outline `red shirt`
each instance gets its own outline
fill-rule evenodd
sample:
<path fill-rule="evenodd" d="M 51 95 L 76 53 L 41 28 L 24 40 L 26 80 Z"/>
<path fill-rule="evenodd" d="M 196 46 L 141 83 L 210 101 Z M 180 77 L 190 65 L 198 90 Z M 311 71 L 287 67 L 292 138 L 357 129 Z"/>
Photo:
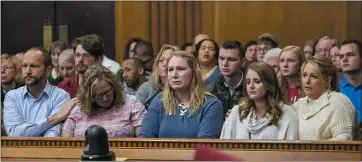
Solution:
<path fill-rule="evenodd" d="M 62 82 L 58 84 L 58 87 L 61 88 L 67 92 L 68 92 L 72 99 L 73 98 L 74 98 L 78 92 L 79 86 L 79 79 L 78 81 L 79 76 L 80 75 L 76 74 L 75 75 L 69 78 L 65 78 Z"/>
<path fill-rule="evenodd" d="M 291 104 L 292 104 L 297 101 L 298 98 L 297 93 L 298 95 L 297 87 L 293 87 L 295 88 L 289 88 L 289 95 L 290 99 L 289 97 Z"/>

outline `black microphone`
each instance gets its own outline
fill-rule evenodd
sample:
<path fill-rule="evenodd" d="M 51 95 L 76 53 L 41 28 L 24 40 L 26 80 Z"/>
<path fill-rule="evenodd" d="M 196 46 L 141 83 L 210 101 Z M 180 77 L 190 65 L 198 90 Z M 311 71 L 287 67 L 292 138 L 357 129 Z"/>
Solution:
<path fill-rule="evenodd" d="M 113 151 L 109 151 L 108 136 L 107 132 L 106 131 L 102 126 L 97 125 L 93 125 L 89 127 L 88 127 L 85 133 L 85 146 L 83 154 L 81 157 L 81 161 L 114 161 L 115 159 L 115 155 Z"/>

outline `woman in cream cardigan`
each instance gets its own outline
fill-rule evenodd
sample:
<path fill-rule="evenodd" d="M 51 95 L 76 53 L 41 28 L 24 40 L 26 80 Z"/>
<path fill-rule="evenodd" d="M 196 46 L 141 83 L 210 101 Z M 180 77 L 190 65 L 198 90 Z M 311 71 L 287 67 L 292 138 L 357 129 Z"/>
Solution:
<path fill-rule="evenodd" d="M 301 81 L 306 97 L 301 99 L 293 105 L 296 109 L 299 120 L 299 140 L 352 140 L 355 123 L 355 117 L 356 115 L 354 106 L 348 98 L 344 95 L 335 91 L 337 79 L 336 74 L 337 69 L 333 64 L 329 58 L 316 55 L 304 63 L 301 68 Z"/>
<path fill-rule="evenodd" d="M 297 140 L 298 120 L 297 116 L 293 108 L 287 105 L 283 104 L 283 96 L 280 88 L 278 85 L 277 74 L 271 66 L 261 62 L 254 62 L 249 65 L 246 77 L 246 83 L 243 91 L 246 92 L 245 97 L 240 100 L 240 104 L 234 107 L 233 108 L 229 116 L 224 123 L 220 139 L 268 139 L 291 140 Z"/>

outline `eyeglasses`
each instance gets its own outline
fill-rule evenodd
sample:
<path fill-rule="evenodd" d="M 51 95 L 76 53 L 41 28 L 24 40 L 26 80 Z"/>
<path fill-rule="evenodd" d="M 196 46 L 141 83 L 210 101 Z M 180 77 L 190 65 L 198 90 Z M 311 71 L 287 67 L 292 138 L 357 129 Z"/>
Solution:
<path fill-rule="evenodd" d="M 330 49 L 318 49 L 317 48 L 316 53 L 320 53 L 318 54 L 323 53 L 329 54 L 330 53 Z"/>
<path fill-rule="evenodd" d="M 4 66 L 2 67 L 1 68 L 2 72 L 4 70 L 8 71 L 14 68 L 15 67 Z"/>
<path fill-rule="evenodd" d="M 113 94 L 114 90 L 113 92 L 113 88 L 110 89 L 102 93 L 97 94 L 94 96 L 92 97 L 95 99 L 102 99 L 105 94 L 107 97 L 108 97 Z"/>
<path fill-rule="evenodd" d="M 263 51 L 264 53 L 270 50 L 271 48 L 266 47 L 264 48 L 257 48 L 256 51 L 259 52 Z"/>

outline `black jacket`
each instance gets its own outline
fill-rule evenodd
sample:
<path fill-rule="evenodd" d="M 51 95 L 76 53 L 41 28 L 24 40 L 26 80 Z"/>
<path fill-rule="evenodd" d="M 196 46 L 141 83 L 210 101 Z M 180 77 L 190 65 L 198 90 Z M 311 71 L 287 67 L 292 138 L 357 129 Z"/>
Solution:
<path fill-rule="evenodd" d="M 243 95 L 243 91 L 244 81 L 245 76 L 243 76 L 243 80 L 241 82 L 235 89 L 232 96 L 231 95 L 229 89 L 226 84 L 224 79 L 223 75 L 220 75 L 217 81 L 213 83 L 206 86 L 206 90 L 214 95 L 222 102 L 224 110 L 224 115 L 226 115 L 227 111 L 232 108 L 239 103 L 239 101 Z"/>

